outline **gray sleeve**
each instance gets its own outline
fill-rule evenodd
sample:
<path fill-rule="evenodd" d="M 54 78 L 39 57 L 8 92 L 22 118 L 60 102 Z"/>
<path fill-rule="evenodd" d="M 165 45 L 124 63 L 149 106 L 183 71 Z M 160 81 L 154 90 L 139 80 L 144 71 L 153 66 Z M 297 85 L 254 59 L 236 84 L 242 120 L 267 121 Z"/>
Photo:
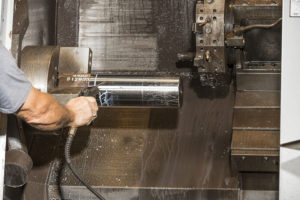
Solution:
<path fill-rule="evenodd" d="M 19 109 L 24 103 L 28 95 L 32 88 L 31 83 L 25 78 L 24 73 L 20 70 L 15 62 L 14 58 L 12 56 L 0 42 L 0 112 L 7 113 L 14 113 L 19 110 Z"/>

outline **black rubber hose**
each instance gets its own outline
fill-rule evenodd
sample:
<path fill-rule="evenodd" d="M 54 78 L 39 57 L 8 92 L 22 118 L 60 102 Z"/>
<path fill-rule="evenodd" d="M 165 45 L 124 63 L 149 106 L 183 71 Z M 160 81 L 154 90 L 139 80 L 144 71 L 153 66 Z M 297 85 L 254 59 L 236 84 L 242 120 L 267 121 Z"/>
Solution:
<path fill-rule="evenodd" d="M 71 162 L 70 153 L 71 147 L 74 137 L 74 135 L 73 134 L 69 134 L 66 142 L 65 149 L 65 159 L 68 166 L 72 172 L 75 177 L 89 190 L 99 199 L 101 200 L 105 200 L 105 198 L 100 194 L 96 191 L 80 177 L 75 171 L 72 166 Z"/>

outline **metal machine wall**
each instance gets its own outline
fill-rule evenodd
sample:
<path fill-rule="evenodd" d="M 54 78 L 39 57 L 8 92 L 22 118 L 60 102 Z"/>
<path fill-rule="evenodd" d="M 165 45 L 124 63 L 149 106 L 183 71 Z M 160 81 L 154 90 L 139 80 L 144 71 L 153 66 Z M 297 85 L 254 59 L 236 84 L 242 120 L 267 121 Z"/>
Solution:
<path fill-rule="evenodd" d="M 163 76 L 167 74 L 182 75 L 184 92 L 183 106 L 180 110 L 164 109 L 112 109 L 106 108 L 100 110 L 99 118 L 91 129 L 83 128 L 75 140 L 73 154 L 73 161 L 81 176 L 105 195 L 113 199 L 131 198 L 150 199 L 178 199 L 182 200 L 211 199 L 239 199 L 239 189 L 252 190 L 258 189 L 273 191 L 277 189 L 275 177 L 268 174 L 243 174 L 249 181 L 240 186 L 238 180 L 238 174 L 232 172 L 230 167 L 230 149 L 234 93 L 234 86 L 212 90 L 200 87 L 199 80 L 192 78 L 193 70 L 176 68 L 177 52 L 195 51 L 195 44 L 192 29 L 192 22 L 194 21 L 196 0 L 155 0 L 125 1 L 81 0 L 77 12 L 76 7 L 72 7 L 67 0 L 58 1 L 61 16 L 57 18 L 63 17 L 64 10 L 75 9 L 73 14 L 78 22 L 78 34 L 64 40 L 63 35 L 67 35 L 70 30 L 59 28 L 67 23 L 58 23 L 57 43 L 75 45 L 77 41 L 68 43 L 69 39 L 78 40 L 79 45 L 91 47 L 94 53 L 94 59 L 92 69 L 100 75 L 127 75 L 131 76 L 155 74 Z M 31 178 L 25 190 L 25 199 L 72 198 L 72 199 L 91 198 L 90 193 L 79 185 L 68 169 L 61 162 L 64 137 L 43 135 L 34 137 L 31 149 L 31 155 L 35 163 L 35 167 L 31 174 Z M 36 193 L 37 188 L 42 192 Z"/>
<path fill-rule="evenodd" d="M 136 76 L 141 69 L 143 75 L 151 74 L 154 69 L 158 75 L 173 74 L 180 74 L 183 78 L 184 100 L 181 110 L 144 108 L 137 109 L 100 109 L 99 118 L 91 129 L 81 129 L 74 144 L 73 162 L 80 174 L 91 184 L 108 197 L 115 199 L 129 198 L 151 199 L 155 198 L 188 200 L 199 199 L 238 199 L 238 179 L 236 174 L 232 174 L 230 170 L 229 153 L 231 134 L 232 116 L 232 109 L 234 98 L 233 89 L 211 91 L 199 89 L 198 80 L 193 80 L 189 69 L 176 69 L 177 53 L 193 49 L 193 40 L 192 25 L 196 0 L 174 1 L 123 1 L 97 1 L 81 1 L 80 14 L 79 44 L 92 47 L 94 57 L 93 70 L 98 71 L 105 68 L 107 74 L 123 74 L 119 69 L 130 71 L 124 74 Z M 44 136 L 36 136 L 30 152 L 35 164 L 30 180 L 25 190 L 25 199 L 70 198 L 75 199 L 92 197 L 83 187 L 79 187 L 78 183 L 61 162 L 62 150 L 58 144 L 64 144 L 64 139 L 57 136 Z M 42 192 L 36 193 L 37 188 Z"/>

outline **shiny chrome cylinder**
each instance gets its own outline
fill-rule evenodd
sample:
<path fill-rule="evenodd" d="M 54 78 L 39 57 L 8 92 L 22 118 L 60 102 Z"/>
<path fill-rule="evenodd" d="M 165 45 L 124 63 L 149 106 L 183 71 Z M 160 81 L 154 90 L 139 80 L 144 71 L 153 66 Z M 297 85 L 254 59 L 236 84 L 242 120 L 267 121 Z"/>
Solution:
<path fill-rule="evenodd" d="M 84 94 L 90 96 L 96 96 L 97 101 L 99 106 L 130 106 L 153 107 L 180 107 L 181 97 L 182 92 L 181 89 L 180 78 L 155 78 L 151 77 L 147 78 L 116 77 L 112 77 L 104 78 L 93 77 L 89 83 L 89 87 L 97 86 L 90 90 L 90 95 Z"/>

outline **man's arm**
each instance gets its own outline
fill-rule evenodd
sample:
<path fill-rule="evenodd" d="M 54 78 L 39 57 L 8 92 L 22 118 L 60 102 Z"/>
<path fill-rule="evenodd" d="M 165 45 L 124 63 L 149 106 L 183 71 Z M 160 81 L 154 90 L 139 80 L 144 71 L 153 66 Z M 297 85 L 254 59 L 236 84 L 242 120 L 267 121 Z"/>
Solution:
<path fill-rule="evenodd" d="M 41 92 L 36 89 L 32 88 L 27 97 L 25 102 L 16 114 L 23 119 L 32 126 L 39 129 L 44 130 L 53 130 L 58 129 L 65 126 L 77 127 L 81 126 L 86 125 L 93 120 L 94 116 L 98 112 L 98 107 L 95 98 L 91 97 L 80 97 L 72 99 L 64 106 L 59 104 L 51 95 Z"/>
<path fill-rule="evenodd" d="M 15 113 L 27 122 L 34 127 L 44 130 L 54 130 L 66 126 L 77 127 L 88 124 L 93 119 L 93 115 L 97 112 L 98 108 L 95 99 L 91 97 L 81 97 L 70 100 L 65 106 L 60 105 L 51 95 L 41 92 L 33 88 L 30 82 L 25 77 L 23 72 L 19 69 L 11 55 L 0 42 L 0 112 L 7 113 Z"/>

